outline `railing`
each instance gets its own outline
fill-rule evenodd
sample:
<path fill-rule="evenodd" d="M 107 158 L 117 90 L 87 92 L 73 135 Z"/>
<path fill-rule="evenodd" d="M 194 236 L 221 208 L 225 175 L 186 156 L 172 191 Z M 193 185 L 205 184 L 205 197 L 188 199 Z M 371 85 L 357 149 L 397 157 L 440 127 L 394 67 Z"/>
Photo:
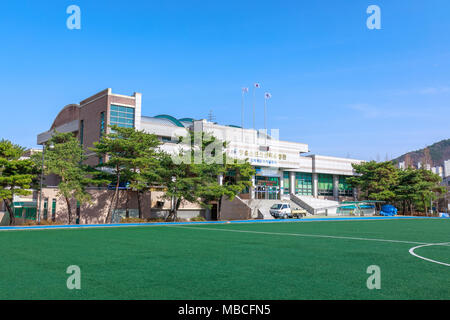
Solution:
<path fill-rule="evenodd" d="M 305 202 L 300 199 L 300 198 L 293 194 L 290 194 L 290 200 L 292 201 L 304 209 L 309 213 L 314 215 L 315 213 L 315 209 Z"/>

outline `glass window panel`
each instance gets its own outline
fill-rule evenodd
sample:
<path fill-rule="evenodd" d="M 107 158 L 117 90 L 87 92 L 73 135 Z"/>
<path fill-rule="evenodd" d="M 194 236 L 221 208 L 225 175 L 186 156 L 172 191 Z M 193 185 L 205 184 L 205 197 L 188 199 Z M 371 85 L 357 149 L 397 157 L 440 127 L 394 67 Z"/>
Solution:
<path fill-rule="evenodd" d="M 116 125 L 120 127 L 123 127 L 130 128 L 134 127 L 134 120 L 135 110 L 134 108 L 121 106 L 112 105 L 111 108 L 111 125 Z"/>

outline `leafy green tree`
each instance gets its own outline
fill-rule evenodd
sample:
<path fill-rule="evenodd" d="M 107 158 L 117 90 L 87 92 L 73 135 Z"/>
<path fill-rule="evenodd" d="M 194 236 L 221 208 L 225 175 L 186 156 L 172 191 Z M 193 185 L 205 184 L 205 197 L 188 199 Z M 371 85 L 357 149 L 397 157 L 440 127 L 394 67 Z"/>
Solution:
<path fill-rule="evenodd" d="M 46 174 L 54 174 L 59 178 L 58 191 L 58 195 L 64 198 L 67 206 L 68 218 L 68 224 L 72 224 L 72 213 L 71 200 L 74 199 L 80 203 L 89 202 L 92 196 L 86 191 L 86 187 L 91 184 L 95 184 L 97 181 L 91 177 L 91 173 L 87 166 L 82 163 L 86 160 L 83 149 L 78 140 L 72 133 L 55 133 L 49 141 L 48 141 L 44 158 L 44 166 Z"/>
<path fill-rule="evenodd" d="M 416 170 L 411 167 L 408 167 L 404 170 L 399 170 L 399 180 L 397 185 L 394 191 L 396 196 L 396 200 L 402 208 L 403 216 L 408 212 L 413 215 L 415 200 L 415 196 L 419 190 L 418 185 L 420 181 L 420 178 Z"/>
<path fill-rule="evenodd" d="M 102 137 L 99 142 L 94 143 L 94 148 L 91 148 L 98 156 L 107 160 L 99 166 L 110 169 L 114 177 L 115 189 L 110 205 L 105 223 L 111 222 L 112 214 L 113 209 L 117 207 L 119 196 L 118 197 L 120 182 L 129 183 L 130 188 L 134 189 L 138 193 L 139 212 L 139 216 L 142 217 L 141 195 L 151 187 L 150 179 L 156 180 L 155 176 L 153 172 L 157 171 L 155 167 L 159 165 L 157 148 L 160 144 L 156 136 L 152 134 L 148 134 L 142 131 L 138 131 L 133 128 L 124 128 L 116 126 L 111 126 L 112 131 Z"/>
<path fill-rule="evenodd" d="M 165 178 L 162 184 L 168 188 L 166 197 L 173 198 L 174 204 L 168 218 L 176 219 L 179 207 L 183 200 L 198 203 L 206 207 L 211 207 L 211 203 L 215 201 L 219 203 L 218 208 L 224 196 L 231 200 L 246 188 L 251 186 L 251 180 L 254 170 L 247 161 L 242 162 L 227 157 L 225 152 L 226 146 L 226 142 L 222 141 L 211 135 L 204 132 L 198 135 L 193 134 L 183 139 L 190 144 L 190 148 L 181 152 L 178 158 L 186 160 L 179 163 L 175 163 L 170 156 L 166 156 L 165 161 L 162 162 L 162 167 L 166 170 L 161 176 Z M 221 175 L 223 178 L 223 183 L 218 182 Z"/>
<path fill-rule="evenodd" d="M 198 203 L 199 201 L 198 192 L 199 186 L 203 183 L 201 175 L 197 167 L 191 164 L 182 162 L 177 164 L 173 160 L 171 155 L 163 153 L 160 158 L 160 166 L 158 170 L 159 181 L 165 188 L 164 198 L 169 199 L 173 201 L 169 214 L 166 218 L 166 220 L 177 220 L 177 214 L 180 206 L 183 201 L 188 201 L 194 203 Z"/>
<path fill-rule="evenodd" d="M 358 188 L 361 192 L 361 198 L 366 199 L 394 202 L 402 207 L 403 215 L 408 212 L 412 215 L 417 210 L 423 210 L 428 214 L 429 204 L 438 197 L 438 195 L 446 192 L 445 188 L 440 186 L 441 178 L 437 175 L 426 169 L 415 169 L 409 166 L 404 170 L 396 168 L 393 163 L 388 162 L 377 163 L 374 161 L 353 165 L 355 171 L 358 175 L 347 179 L 353 186 Z"/>
<path fill-rule="evenodd" d="M 422 169 L 417 170 L 419 177 L 419 181 L 417 187 L 417 191 L 415 197 L 423 206 L 424 212 L 428 215 L 429 204 L 431 205 L 432 202 L 437 199 L 437 194 L 443 193 L 447 192 L 445 188 L 439 185 L 442 180 L 439 175 L 435 174 L 428 170 Z"/>
<path fill-rule="evenodd" d="M 354 170 L 357 175 L 349 178 L 347 180 L 352 186 L 358 188 L 361 194 L 361 198 L 373 200 L 388 201 L 392 201 L 395 197 L 394 190 L 398 183 L 399 178 L 397 169 L 392 162 L 379 162 L 372 161 L 359 164 L 352 164 Z"/>
<path fill-rule="evenodd" d="M 13 203 L 14 195 L 28 195 L 32 193 L 29 189 L 32 187 L 33 182 L 36 178 L 38 170 L 31 159 L 21 159 L 25 151 L 24 148 L 7 140 L 0 140 L 0 199 L 3 200 L 5 206 L 9 214 L 10 220 L 10 225 L 15 225 L 15 218 L 13 210 Z"/>
<path fill-rule="evenodd" d="M 227 156 L 225 151 L 227 147 L 227 142 L 218 140 L 217 138 L 207 133 L 203 133 L 202 138 L 202 151 L 206 160 L 200 164 L 195 165 L 198 167 L 204 183 L 199 186 L 198 195 L 202 200 L 201 204 L 205 206 L 209 207 L 212 202 L 218 202 L 219 218 L 222 199 L 226 198 L 231 201 L 235 198 L 234 197 L 252 185 L 252 177 L 255 173 L 255 170 L 247 160 L 239 160 Z M 219 183 L 218 177 L 222 176 L 222 183 Z M 218 161 L 208 161 L 209 158 Z"/>
<path fill-rule="evenodd" d="M 156 184 L 159 179 L 158 172 L 158 167 L 160 163 L 159 152 L 157 149 L 161 144 L 156 135 L 146 133 L 143 131 L 138 131 L 132 128 L 122 128 L 118 130 L 122 139 L 127 139 L 128 145 L 127 153 L 123 158 L 123 167 L 122 169 L 131 190 L 135 191 L 137 195 L 139 218 L 143 218 L 142 198 L 143 194 Z"/>

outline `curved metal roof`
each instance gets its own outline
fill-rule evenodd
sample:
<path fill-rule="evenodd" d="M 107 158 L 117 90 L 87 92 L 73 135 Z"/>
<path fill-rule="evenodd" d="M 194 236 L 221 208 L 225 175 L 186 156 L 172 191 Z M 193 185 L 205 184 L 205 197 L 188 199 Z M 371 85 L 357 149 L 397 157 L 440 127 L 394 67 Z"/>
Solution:
<path fill-rule="evenodd" d="M 193 118 L 185 118 L 177 119 L 172 116 L 165 114 L 161 115 L 158 115 L 153 117 L 143 116 L 141 118 L 143 122 L 147 123 L 151 123 L 169 126 L 180 127 L 185 128 L 191 126 L 194 120 Z"/>
<path fill-rule="evenodd" d="M 164 114 L 162 115 L 158 115 L 153 118 L 159 118 L 166 119 L 168 120 L 174 124 L 179 127 L 185 127 L 180 121 L 172 116 Z"/>
<path fill-rule="evenodd" d="M 195 120 L 192 118 L 183 118 L 179 119 L 179 121 L 184 122 L 191 122 L 191 123 Z"/>

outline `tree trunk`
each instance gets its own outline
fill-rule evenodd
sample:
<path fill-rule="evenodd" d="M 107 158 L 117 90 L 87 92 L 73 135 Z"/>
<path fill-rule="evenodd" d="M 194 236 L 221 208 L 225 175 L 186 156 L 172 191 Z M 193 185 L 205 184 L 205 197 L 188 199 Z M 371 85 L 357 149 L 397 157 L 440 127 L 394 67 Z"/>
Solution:
<path fill-rule="evenodd" d="M 221 218 L 221 205 L 223 196 L 219 198 L 217 209 L 217 220 L 219 220 L 220 222 Z M 251 219 L 251 212 L 250 215 L 249 219 Z"/>
<path fill-rule="evenodd" d="M 15 218 L 14 213 L 9 202 L 9 199 L 4 199 L 4 203 L 7 210 L 9 214 L 10 221 L 9 222 L 10 225 L 15 225 Z"/>
<path fill-rule="evenodd" d="M 170 211 L 169 215 L 167 216 L 166 221 L 169 221 L 171 218 L 173 221 L 177 221 L 177 212 L 181 204 L 181 198 L 176 198 L 175 202 L 173 206 Z"/>
<path fill-rule="evenodd" d="M 118 198 L 118 191 L 120 183 L 120 173 L 118 173 L 117 176 L 117 180 L 115 190 L 112 198 L 111 201 L 106 218 L 105 219 L 105 223 L 110 223 L 112 213 L 114 205 L 116 198 Z M 116 166 L 116 170 L 119 170 L 118 166 L 117 168 Z"/>
<path fill-rule="evenodd" d="M 175 214 L 175 198 L 173 197 L 171 202 L 171 206 L 168 216 L 166 217 L 166 221 L 169 221 L 171 217 L 172 218 Z"/>
<path fill-rule="evenodd" d="M 426 215 L 427 217 L 429 215 L 427 203 L 427 200 L 424 200 L 425 209 Z"/>
<path fill-rule="evenodd" d="M 178 198 L 176 203 L 174 215 L 174 221 L 177 221 L 177 216 L 178 210 L 181 204 L 181 198 Z"/>
<path fill-rule="evenodd" d="M 126 190 L 126 218 L 129 218 L 129 190 Z"/>
<path fill-rule="evenodd" d="M 70 201 L 68 197 L 65 197 L 66 205 L 67 203 L 68 215 L 68 223 L 69 225 L 72 224 L 72 213 L 71 208 Z"/>

